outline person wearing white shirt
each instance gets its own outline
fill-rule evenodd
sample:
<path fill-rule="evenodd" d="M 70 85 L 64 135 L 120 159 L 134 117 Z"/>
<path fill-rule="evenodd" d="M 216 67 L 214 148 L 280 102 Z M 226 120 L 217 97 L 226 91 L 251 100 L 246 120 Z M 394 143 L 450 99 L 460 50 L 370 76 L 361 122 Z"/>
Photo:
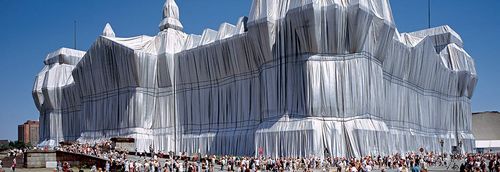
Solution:
<path fill-rule="evenodd" d="M 129 172 L 129 162 L 127 159 L 124 164 L 124 170 L 125 172 Z"/>
<path fill-rule="evenodd" d="M 366 172 L 371 172 L 373 169 L 371 165 L 369 163 L 366 167 Z"/>

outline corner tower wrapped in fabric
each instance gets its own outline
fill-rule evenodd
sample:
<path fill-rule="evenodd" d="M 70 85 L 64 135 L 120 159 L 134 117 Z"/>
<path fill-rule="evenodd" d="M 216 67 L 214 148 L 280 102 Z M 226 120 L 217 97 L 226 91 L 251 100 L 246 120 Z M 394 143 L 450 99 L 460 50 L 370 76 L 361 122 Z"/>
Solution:
<path fill-rule="evenodd" d="M 76 140 L 88 142 L 115 137 L 134 137 L 139 151 L 146 150 L 151 145 L 157 150 L 209 154 L 284 156 L 324 156 L 326 152 L 336 156 L 384 155 L 399 152 L 415 151 L 421 147 L 431 151 L 441 152 L 440 140 L 444 140 L 444 152 L 451 152 L 451 146 L 463 143 L 463 151 L 472 151 L 473 139 L 471 132 L 471 97 L 477 82 L 477 76 L 473 59 L 464 51 L 461 37 L 447 25 L 410 33 L 398 33 L 388 0 L 254 0 L 249 17 L 242 17 L 234 24 L 222 23 L 218 31 L 207 29 L 200 35 L 185 34 L 179 16 L 179 10 L 174 0 L 167 0 L 163 10 L 163 19 L 159 26 L 161 31 L 155 36 L 140 36 L 129 38 L 117 38 L 109 24 L 86 53 L 74 50 L 62 49 L 48 56 L 44 68 L 37 77 L 33 91 L 35 102 L 40 112 L 41 145 L 51 145 L 63 140 Z"/>

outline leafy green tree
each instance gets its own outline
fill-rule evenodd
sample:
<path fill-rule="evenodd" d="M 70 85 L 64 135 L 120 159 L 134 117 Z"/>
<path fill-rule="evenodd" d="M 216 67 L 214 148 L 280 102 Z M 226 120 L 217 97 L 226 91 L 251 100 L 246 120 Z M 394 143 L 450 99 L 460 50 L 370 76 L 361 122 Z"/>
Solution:
<path fill-rule="evenodd" d="M 9 144 L 10 147 L 13 148 L 18 149 L 22 149 L 27 148 L 28 144 L 27 146 L 25 143 L 17 141 L 12 142 L 12 140 Z"/>
<path fill-rule="evenodd" d="M 10 150 L 9 149 L 11 148 L 9 144 L 3 144 L 1 145 L 0 146 L 0 151 Z"/>

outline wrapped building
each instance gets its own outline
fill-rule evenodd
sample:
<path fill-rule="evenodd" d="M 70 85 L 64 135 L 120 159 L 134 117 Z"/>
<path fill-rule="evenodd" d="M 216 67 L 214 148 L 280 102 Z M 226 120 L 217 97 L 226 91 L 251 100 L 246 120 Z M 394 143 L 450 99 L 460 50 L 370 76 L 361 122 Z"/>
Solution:
<path fill-rule="evenodd" d="M 151 144 L 156 150 L 209 154 L 284 156 L 324 156 L 328 154 L 335 156 L 385 155 L 397 152 L 415 151 L 419 148 L 441 152 L 440 140 L 444 140 L 444 151 L 451 152 L 451 146 L 461 143 L 463 151 L 472 151 L 474 140 L 471 131 L 471 97 L 477 82 L 477 75 L 474 62 L 464 49 L 461 37 L 447 25 L 410 33 L 398 33 L 388 0 L 254 0 L 248 17 L 241 17 L 236 24 L 222 23 L 218 31 L 206 29 L 202 35 L 184 34 L 175 0 L 166 0 L 159 32 L 156 36 L 116 37 L 110 25 L 106 25 L 103 33 L 86 52 L 63 48 L 46 56 L 45 66 L 37 76 L 32 94 L 40 113 L 40 145 L 54 145 L 63 140 L 76 140 L 88 142 L 115 137 L 135 138 L 138 150 L 147 150 Z"/>

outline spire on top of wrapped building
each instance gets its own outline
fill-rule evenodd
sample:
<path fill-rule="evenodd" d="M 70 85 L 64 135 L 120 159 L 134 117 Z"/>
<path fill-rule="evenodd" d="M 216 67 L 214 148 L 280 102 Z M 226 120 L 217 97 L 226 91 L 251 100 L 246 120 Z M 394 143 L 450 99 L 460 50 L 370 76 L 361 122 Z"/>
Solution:
<path fill-rule="evenodd" d="M 163 19 L 160 24 L 159 27 L 161 31 L 162 31 L 169 28 L 177 30 L 182 30 L 183 28 L 183 26 L 179 20 L 179 10 L 175 0 L 166 0 L 166 1 L 163 7 Z"/>
<path fill-rule="evenodd" d="M 105 27 L 102 33 L 102 36 L 111 37 L 115 37 L 115 34 L 110 24 L 108 22 L 105 26 Z"/>

